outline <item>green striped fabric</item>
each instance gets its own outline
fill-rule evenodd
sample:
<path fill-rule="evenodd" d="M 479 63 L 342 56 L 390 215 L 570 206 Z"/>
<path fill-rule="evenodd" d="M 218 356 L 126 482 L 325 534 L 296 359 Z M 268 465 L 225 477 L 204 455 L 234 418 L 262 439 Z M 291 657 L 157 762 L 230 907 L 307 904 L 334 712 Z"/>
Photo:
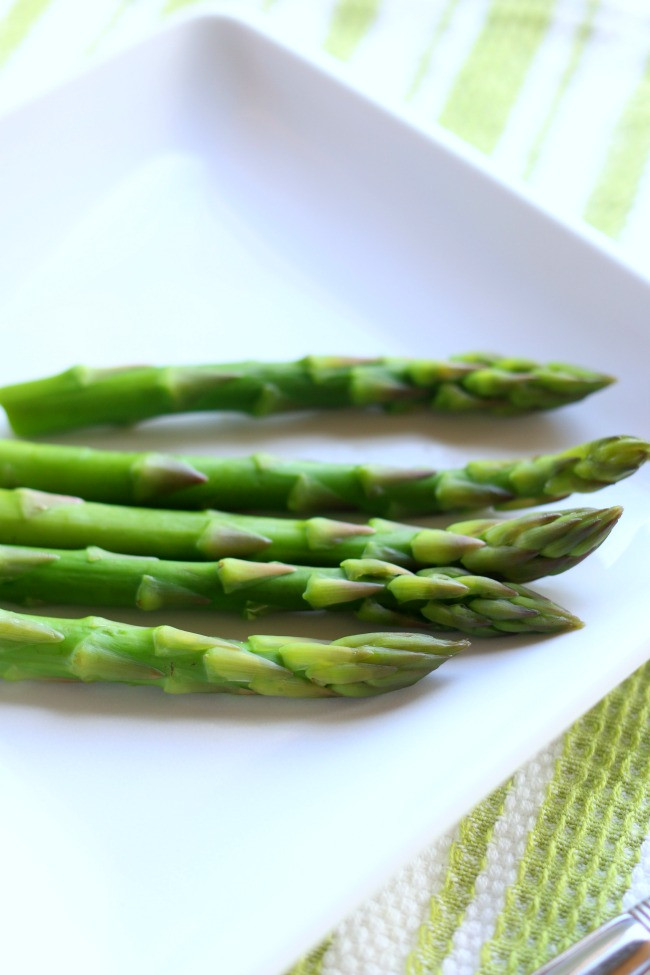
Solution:
<path fill-rule="evenodd" d="M 617 237 L 623 229 L 645 169 L 650 149 L 650 59 L 641 78 L 626 104 L 612 136 L 610 146 L 605 164 L 589 199 L 584 216 L 592 224 L 611 236 Z"/>
<path fill-rule="evenodd" d="M 449 98 L 439 117 L 440 123 L 483 151 L 490 152 L 495 148 L 519 93 L 530 65 L 548 29 L 555 5 L 554 0 L 493 0 L 481 32 L 454 82 Z"/>
<path fill-rule="evenodd" d="M 493 158 L 503 176 L 526 180 L 541 197 L 625 243 L 649 219 L 650 195 L 650 18 L 639 5 L 608 0 L 246 0 L 232 1 L 223 8 L 258 13 L 306 50 L 324 51 L 343 62 L 360 86 L 403 103 L 427 125 L 441 124 Z M 650 893 L 650 663 L 613 692 L 538 758 L 468 814 L 448 836 L 434 845 L 293 967 L 293 975 L 524 975 L 643 893 Z M 94 20 L 86 15 L 77 27 L 70 19 L 70 5 L 57 0 L 15 0 L 0 7 L 0 95 L 13 83 L 29 87 L 31 53 L 62 31 L 58 17 L 65 17 L 66 49 L 51 71 L 64 73 L 74 52 L 80 62 L 92 52 L 117 45 L 146 20 L 152 27 L 187 7 L 193 0 L 100 0 Z"/>
<path fill-rule="evenodd" d="M 580 66 L 582 56 L 593 36 L 596 13 L 601 5 L 601 0 L 588 0 L 585 6 L 583 18 L 576 24 L 566 63 L 557 79 L 554 92 L 547 111 L 531 144 L 524 172 L 525 178 L 530 178 L 543 150 L 544 143 L 551 132 L 555 118 L 562 105 L 563 100 Z"/>
<path fill-rule="evenodd" d="M 437 970 L 451 950 L 453 934 L 459 926 L 474 895 L 477 880 L 486 864 L 487 851 L 497 820 L 503 812 L 505 799 L 510 783 L 497 790 L 473 810 L 472 814 L 460 823 L 458 836 L 452 844 L 449 854 L 447 871 L 441 890 L 431 898 L 428 917 L 419 929 L 417 945 L 410 954 L 406 965 L 407 975 L 414 975 Z"/>
<path fill-rule="evenodd" d="M 565 736 L 563 752 L 519 867 L 517 879 L 509 889 L 491 939 L 484 946 L 479 975 L 501 975 L 532 971 L 620 909 L 650 818 L 650 791 L 648 777 L 650 763 L 650 664 L 618 688 L 573 727 Z"/>
<path fill-rule="evenodd" d="M 452 23 L 455 10 L 461 0 L 448 0 L 436 19 L 435 24 L 431 38 L 424 51 L 417 61 L 417 66 L 412 83 L 406 94 L 407 99 L 412 98 L 429 72 L 438 46 L 443 40 L 446 32 Z"/>
<path fill-rule="evenodd" d="M 352 56 L 355 49 L 368 31 L 376 16 L 380 5 L 380 0 L 340 0 L 333 12 L 329 34 L 325 41 L 325 49 L 333 55 L 341 59 L 346 59 Z"/>

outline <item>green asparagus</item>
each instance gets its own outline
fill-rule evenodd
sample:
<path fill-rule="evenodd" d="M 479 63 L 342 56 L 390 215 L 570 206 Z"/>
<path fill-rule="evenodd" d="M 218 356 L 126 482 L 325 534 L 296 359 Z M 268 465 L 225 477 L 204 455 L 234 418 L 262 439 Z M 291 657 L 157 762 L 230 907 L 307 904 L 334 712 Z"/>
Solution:
<path fill-rule="evenodd" d="M 350 558 L 376 558 L 411 568 L 430 565 L 460 565 L 473 572 L 523 582 L 564 571 L 580 562 L 606 538 L 621 514 L 620 507 L 531 513 L 506 521 L 484 519 L 452 525 L 445 529 L 413 527 L 377 518 L 364 525 L 318 517 L 302 520 L 242 515 L 213 511 L 177 511 L 86 502 L 77 497 L 47 493 L 28 488 L 11 489 L 0 489 L 0 543 L 78 548 L 94 544 L 115 552 L 172 559 L 201 560 L 238 556 L 253 560 L 332 565 Z"/>
<path fill-rule="evenodd" d="M 119 452 L 8 440 L 0 441 L 0 487 L 26 487 L 83 497 L 87 500 L 175 508 L 209 508 L 307 514 L 338 510 L 356 510 L 393 519 L 489 507 L 509 509 L 559 501 L 573 492 L 592 492 L 633 474 L 650 456 L 650 444 L 631 436 L 610 436 L 556 453 L 512 460 L 476 460 L 459 469 L 403 469 L 311 461 L 290 461 L 259 454 L 247 458 L 179 457 L 154 453 Z"/>
<path fill-rule="evenodd" d="M 546 633 L 577 627 L 581 623 L 567 611 L 522 586 L 472 574 L 453 565 L 414 572 L 378 559 L 347 559 L 337 568 L 305 567 L 276 562 L 262 563 L 227 557 L 216 562 L 184 562 L 112 553 L 94 546 L 81 550 L 18 547 L 2 544 L 0 548 L 0 597 L 14 603 L 41 603 L 136 607 L 142 610 L 179 609 L 202 609 L 239 613 L 251 619 L 270 612 L 312 610 L 352 610 L 361 620 L 388 626 L 430 626 L 436 629 L 457 629 L 483 637 L 505 632 Z"/>
<path fill-rule="evenodd" d="M 255 635 L 242 642 L 188 632 L 166 625 L 149 628 L 124 624 L 96 617 L 69 619 L 36 617 L 0 610 L 0 677 L 6 681 L 37 680 L 84 682 L 106 681 L 156 686 L 169 693 L 219 692 L 232 694 L 292 697 L 369 697 L 412 685 L 470 644 L 464 640 L 442 640 L 423 633 L 367 633 L 327 642 L 310 638 Z"/>
<path fill-rule="evenodd" d="M 613 382 L 611 376 L 563 363 L 539 364 L 530 360 L 475 353 L 443 361 L 390 358 L 365 359 L 309 356 L 295 362 L 276 363 L 244 362 L 217 365 L 150 367 L 142 366 L 102 369 L 78 365 L 55 376 L 0 388 L 0 401 L 16 434 L 31 436 L 99 424 L 128 424 L 155 416 L 184 412 L 214 410 L 243 412 L 258 416 L 288 410 L 378 406 L 395 411 L 417 406 L 444 412 L 486 411 L 497 414 L 512 414 L 558 407 L 581 399 Z"/>

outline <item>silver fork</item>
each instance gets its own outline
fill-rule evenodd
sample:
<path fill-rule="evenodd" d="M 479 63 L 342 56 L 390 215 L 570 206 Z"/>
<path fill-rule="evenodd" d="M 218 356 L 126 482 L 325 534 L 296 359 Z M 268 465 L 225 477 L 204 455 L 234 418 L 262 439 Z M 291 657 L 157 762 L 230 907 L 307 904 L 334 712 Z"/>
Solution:
<path fill-rule="evenodd" d="M 626 912 L 619 915 L 605 924 L 538 970 L 534 975 L 645 975 L 650 972 L 650 897 L 638 903 Z"/>

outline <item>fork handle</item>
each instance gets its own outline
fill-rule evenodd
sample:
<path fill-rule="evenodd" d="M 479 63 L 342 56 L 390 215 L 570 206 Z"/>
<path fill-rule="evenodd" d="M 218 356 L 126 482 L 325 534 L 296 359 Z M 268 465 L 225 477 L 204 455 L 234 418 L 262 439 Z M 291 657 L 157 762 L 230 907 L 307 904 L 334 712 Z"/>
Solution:
<path fill-rule="evenodd" d="M 641 905 L 627 913 L 622 914 L 605 924 L 538 970 L 534 975 L 647 975 L 650 971 L 650 924 L 646 915 L 649 911 Z"/>

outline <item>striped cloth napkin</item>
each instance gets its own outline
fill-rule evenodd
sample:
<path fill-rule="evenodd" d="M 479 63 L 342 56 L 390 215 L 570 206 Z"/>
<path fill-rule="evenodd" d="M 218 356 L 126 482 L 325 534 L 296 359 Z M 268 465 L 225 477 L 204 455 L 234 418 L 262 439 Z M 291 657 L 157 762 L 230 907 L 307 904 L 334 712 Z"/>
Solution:
<path fill-rule="evenodd" d="M 444 126 L 490 156 L 503 177 L 526 181 L 541 201 L 563 215 L 581 218 L 615 238 L 630 261 L 650 273 L 650 11 L 646 0 L 260 0 L 232 0 L 221 8 L 256 13 L 291 44 L 307 51 L 322 50 L 341 61 L 355 84 L 393 105 L 399 103 L 426 124 Z M 647 664 L 420 855 L 292 969 L 293 975 L 524 975 L 650 890 L 650 668 Z M 0 0 L 0 108 L 32 94 L 96 55 L 105 53 L 190 6 L 186 0 Z"/>

